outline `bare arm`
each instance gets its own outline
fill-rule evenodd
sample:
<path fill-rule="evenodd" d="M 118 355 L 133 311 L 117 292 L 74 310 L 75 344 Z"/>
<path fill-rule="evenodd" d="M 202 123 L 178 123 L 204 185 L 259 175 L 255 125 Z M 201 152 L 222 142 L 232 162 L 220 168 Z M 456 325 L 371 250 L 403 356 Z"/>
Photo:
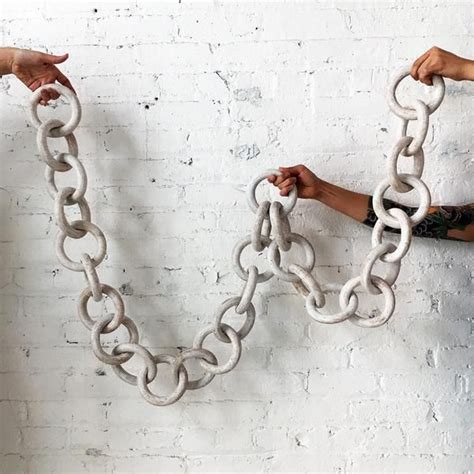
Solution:
<path fill-rule="evenodd" d="M 286 168 L 281 167 L 282 177 L 271 176 L 268 181 L 279 187 L 281 195 L 286 196 L 296 184 L 299 198 L 314 199 L 337 211 L 342 213 L 368 226 L 373 226 L 377 219 L 372 206 L 372 197 L 342 188 L 322 180 L 303 165 Z M 467 241 L 474 241 L 474 204 L 465 206 L 435 206 L 431 207 L 425 219 L 413 228 L 413 235 L 421 237 L 427 237 Z M 403 209 L 408 215 L 412 215 L 417 210 L 388 200 L 384 200 L 385 208 L 397 207 Z M 397 233 L 400 231 L 386 226 L 386 230 Z"/>
<path fill-rule="evenodd" d="M 437 47 L 432 47 L 414 62 L 411 69 L 411 74 L 414 79 L 422 82 L 428 85 L 432 85 L 432 75 L 438 75 L 458 81 L 467 80 L 474 81 L 474 61 L 466 58 L 461 57 Z"/>

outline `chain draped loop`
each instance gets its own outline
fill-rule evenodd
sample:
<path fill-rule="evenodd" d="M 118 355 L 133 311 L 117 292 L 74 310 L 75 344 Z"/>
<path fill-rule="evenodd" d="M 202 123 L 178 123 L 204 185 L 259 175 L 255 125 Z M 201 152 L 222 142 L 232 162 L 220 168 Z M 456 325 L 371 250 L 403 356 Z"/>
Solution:
<path fill-rule="evenodd" d="M 240 303 L 241 299 L 240 297 L 231 297 L 223 302 L 217 309 L 215 315 L 214 331 L 216 338 L 222 342 L 227 343 L 231 342 L 227 335 L 223 329 L 222 319 L 226 311 Z M 246 310 L 246 318 L 241 328 L 236 332 L 240 340 L 244 339 L 249 333 L 253 327 L 255 320 L 255 310 L 254 306 L 251 302 Z"/>
<path fill-rule="evenodd" d="M 110 297 L 115 307 L 115 311 L 113 319 L 103 328 L 102 333 L 109 333 L 114 331 L 121 325 L 125 315 L 124 303 L 120 294 L 116 289 L 106 284 L 101 284 L 101 293 Z M 87 305 L 89 300 L 92 295 L 92 289 L 88 287 L 84 289 L 79 297 L 78 306 L 78 315 L 81 321 L 87 329 L 91 330 L 96 322 L 89 316 Z"/>
<path fill-rule="evenodd" d="M 415 137 L 408 136 L 411 138 L 411 142 L 405 148 L 401 150 L 401 154 L 406 157 L 413 156 L 419 152 L 424 142 L 427 135 L 429 124 L 429 112 L 425 103 L 420 100 L 415 100 L 413 104 L 417 114 L 417 118 L 418 128 Z M 404 119 L 401 119 L 400 137 L 407 137 L 407 133 L 409 121 Z"/>
<path fill-rule="evenodd" d="M 268 216 L 270 205 L 270 201 L 263 201 L 259 206 L 256 213 L 256 218 L 254 226 L 252 230 L 251 239 L 252 247 L 256 252 L 260 252 L 264 250 L 265 245 L 262 241 L 262 236 L 269 238 L 269 233 L 264 233 L 270 231 L 268 223 L 265 230 L 264 227 L 265 222 L 269 223 L 268 222 Z"/>
<path fill-rule="evenodd" d="M 114 315 L 110 314 L 102 317 L 95 322 L 91 330 L 91 343 L 92 349 L 95 355 L 100 361 L 110 365 L 118 365 L 127 362 L 133 355 L 133 353 L 119 353 L 119 355 L 109 354 L 103 350 L 100 339 L 100 335 L 104 333 L 104 328 L 113 320 Z M 121 323 L 127 329 L 129 336 L 129 343 L 138 343 L 139 337 L 138 330 L 134 322 L 128 317 L 124 316 Z"/>
<path fill-rule="evenodd" d="M 172 363 L 171 365 L 176 384 L 179 382 L 179 370 L 183 365 L 186 360 L 192 359 L 203 360 L 209 363 L 217 366 L 217 359 L 213 353 L 205 349 L 201 348 L 197 349 L 193 348 L 191 349 L 187 349 L 178 355 Z M 192 380 L 188 380 L 186 384 L 186 390 L 192 390 L 202 388 L 210 383 L 214 379 L 215 375 L 207 371 L 203 376 L 198 379 Z"/>
<path fill-rule="evenodd" d="M 238 304 L 235 309 L 236 314 L 242 314 L 248 310 L 252 303 L 251 302 L 255 292 L 257 283 L 258 270 L 256 266 L 252 265 L 249 268 L 248 273 L 249 277 L 245 284 Z"/>
<path fill-rule="evenodd" d="M 324 293 L 321 288 L 319 284 L 316 280 L 313 275 L 299 265 L 295 264 L 289 264 L 289 272 L 296 275 L 299 279 L 297 282 L 293 282 L 294 286 L 297 290 L 303 297 L 307 297 L 311 293 L 316 305 L 319 308 L 325 306 L 325 298 Z"/>
<path fill-rule="evenodd" d="M 219 328 L 223 331 L 230 342 L 232 347 L 232 352 L 228 362 L 222 365 L 209 364 L 206 360 L 202 359 L 199 360 L 201 367 L 209 373 L 216 375 L 226 373 L 232 370 L 237 364 L 240 358 L 242 349 L 241 344 L 241 339 L 238 334 L 233 328 L 226 324 L 221 324 Z M 193 345 L 193 349 L 203 349 L 202 345 L 206 337 L 211 334 L 216 334 L 213 325 L 200 331 L 195 337 Z"/>
<path fill-rule="evenodd" d="M 388 96 L 387 97 L 389 106 L 393 113 L 399 117 L 406 120 L 417 120 L 417 112 L 414 108 L 404 107 L 400 104 L 396 96 L 396 89 L 402 80 L 406 77 L 410 75 L 410 67 L 408 66 L 398 72 L 396 76 L 392 80 L 389 86 Z M 439 107 L 444 97 L 445 89 L 444 79 L 440 76 L 434 75 L 432 77 L 433 87 L 429 87 L 433 93 L 432 97 L 426 104 L 430 116 Z"/>
<path fill-rule="evenodd" d="M 175 403 L 182 397 L 186 390 L 186 386 L 188 383 L 188 376 L 186 368 L 182 365 L 180 365 L 178 371 L 178 381 L 176 387 L 172 393 L 166 397 L 163 397 L 155 395 L 151 392 L 148 386 L 148 369 L 145 365 L 136 378 L 138 388 L 143 398 L 149 403 L 156 406 L 166 406 Z M 174 356 L 167 354 L 158 354 L 153 357 L 155 365 L 164 364 L 172 366 L 175 360 Z"/>
<path fill-rule="evenodd" d="M 399 179 L 404 183 L 408 184 L 418 192 L 420 199 L 420 203 L 417 210 L 414 215 L 410 216 L 409 219 L 412 227 L 419 224 L 427 215 L 431 199 L 430 193 L 424 182 L 414 176 L 406 174 L 400 174 Z M 390 215 L 384 207 L 383 200 L 383 196 L 390 186 L 390 182 L 388 178 L 386 178 L 379 183 L 374 192 L 372 201 L 374 210 L 377 216 L 384 224 L 394 228 L 399 228 L 400 224 L 398 220 Z"/>
<path fill-rule="evenodd" d="M 278 201 L 273 201 L 270 207 L 270 220 L 272 229 L 274 233 L 274 239 L 279 249 L 280 250 L 286 252 L 290 250 L 292 243 L 289 237 L 291 230 L 288 218 L 283 212 L 283 208 L 282 204 Z"/>
<path fill-rule="evenodd" d="M 279 256 L 279 249 L 277 241 L 273 240 L 270 245 L 268 251 L 268 259 L 273 273 L 283 280 L 290 282 L 296 282 L 300 280 L 298 276 L 290 272 L 284 270 L 280 267 Z M 291 242 L 293 242 L 299 245 L 303 248 L 305 256 L 305 263 L 300 265 L 306 272 L 311 272 L 315 263 L 315 256 L 313 247 L 301 234 L 291 233 L 287 235 L 287 239 Z"/>
<path fill-rule="evenodd" d="M 394 251 L 381 256 L 380 261 L 388 263 L 399 261 L 405 256 L 409 249 L 412 236 L 412 230 L 409 217 L 403 209 L 393 208 L 387 211 L 389 215 L 398 220 L 398 223 L 401 234 L 399 243 L 397 247 Z M 379 218 L 374 227 L 372 233 L 372 247 L 375 247 L 381 244 L 383 232 L 386 225 Z"/>
<path fill-rule="evenodd" d="M 437 76 L 433 77 L 433 94 L 428 101 L 411 100 L 408 107 L 401 106 L 396 96 L 396 89 L 401 80 L 409 74 L 409 68 L 404 68 L 395 78 L 390 87 L 389 104 L 393 112 L 402 119 L 401 134 L 389 156 L 388 163 L 388 177 L 377 186 L 373 198 L 373 207 L 378 218 L 371 236 L 372 247 L 366 258 L 360 274 L 342 285 L 338 283 L 320 284 L 311 273 L 315 264 L 315 253 L 312 244 L 299 234 L 292 232 L 288 217 L 297 202 L 297 191 L 295 186 L 282 204 L 278 201 L 257 203 L 256 192 L 259 183 L 272 175 L 282 176 L 280 170 L 270 169 L 260 174 L 250 182 L 246 193 L 248 204 L 257 217 L 251 233 L 236 244 L 232 253 L 232 266 L 238 277 L 245 281 L 240 296 L 229 297 L 216 308 L 214 323 L 198 332 L 191 347 L 177 354 L 153 354 L 139 343 L 138 329 L 131 319 L 125 316 L 125 307 L 121 295 L 115 288 L 100 282 L 96 268 L 105 259 L 107 248 L 105 236 L 98 226 L 91 222 L 91 212 L 85 196 L 87 185 L 87 174 L 79 158 L 77 141 L 73 134 L 81 118 L 80 104 L 75 94 L 63 86 L 57 84 L 40 87 L 33 93 L 30 103 L 30 118 L 37 131 L 36 139 L 41 159 L 46 163 L 45 178 L 48 192 L 54 200 L 55 217 L 59 230 L 56 241 L 56 251 L 59 262 L 70 270 L 84 273 L 88 285 L 80 294 L 77 308 L 79 319 L 90 332 L 92 350 L 99 360 L 109 365 L 118 377 L 129 384 L 135 385 L 143 398 L 152 405 L 165 406 L 177 402 L 187 390 L 194 390 L 208 385 L 216 376 L 231 371 L 239 362 L 242 352 L 242 341 L 251 331 L 255 322 L 256 312 L 252 300 L 258 284 L 269 280 L 274 276 L 292 283 L 305 302 L 305 308 L 310 317 L 319 323 L 334 324 L 348 320 L 355 325 L 366 328 L 374 328 L 386 323 L 394 313 L 395 298 L 392 286 L 398 277 L 402 258 L 406 255 L 411 242 L 412 228 L 426 217 L 431 199 L 429 190 L 421 179 L 424 166 L 423 144 L 429 127 L 429 116 L 439 107 L 444 95 L 444 80 Z M 53 89 L 66 98 L 71 107 L 71 116 L 67 123 L 54 119 L 41 122 L 37 110 L 41 92 L 46 89 Z M 419 207 L 411 217 L 399 208 L 385 209 L 383 195 L 391 187 L 396 192 L 405 193 L 415 189 L 419 196 Z M 71 260 L 66 254 L 64 246 L 66 238 L 79 239 L 84 237 L 90 232 L 97 240 L 97 252 L 92 255 L 83 251 L 79 262 Z M 354 292 L 359 285 L 366 293 L 384 296 L 384 307 L 373 318 L 357 314 L 361 293 Z M 158 364 L 169 364 L 175 387 L 166 397 L 152 393 L 149 384 L 156 379 Z M 261 273 L 253 263 L 245 270 L 241 261 L 243 250 L 250 245 L 257 254 L 266 254 L 270 269 Z M 109 354 L 103 349 L 100 336 L 117 330 L 122 324 L 128 331 L 128 342 L 117 344 Z M 114 306 L 114 312 L 93 320 L 89 314 L 88 303 L 91 297 L 97 302 L 104 300 L 103 295 L 109 296 Z M 231 349 L 227 362 L 219 363 L 214 353 L 203 347 L 204 341 L 211 334 Z M 77 187 L 58 188 L 55 181 L 55 172 L 65 172 L 73 168 L 77 175 Z M 223 322 L 224 315 L 231 308 L 246 318 L 238 330 Z M 69 151 L 52 154 L 47 141 L 51 138 L 64 137 Z M 400 240 L 397 246 L 390 242 L 382 242 L 385 226 L 400 229 Z M 339 310 L 332 314 L 323 311 L 328 293 L 338 293 Z M 189 360 L 197 360 L 204 374 L 191 381 L 185 363 Z M 410 174 L 397 172 L 399 156 L 412 156 L 413 164 Z M 304 253 L 304 263 L 292 262 L 289 251 L 293 243 L 302 246 Z M 66 217 L 65 206 L 78 205 L 82 219 L 69 222 Z M 122 366 L 136 354 L 140 365 L 135 376 Z M 383 278 L 372 272 L 377 260 L 389 266 Z M 418 121 L 415 136 L 407 136 L 408 121 Z M 281 267 L 281 252 L 286 252 L 286 269 Z"/>
<path fill-rule="evenodd" d="M 380 294 L 380 290 L 372 283 L 372 279 L 375 275 L 372 274 L 372 270 L 377 260 L 381 259 L 383 256 L 395 251 L 397 247 L 393 244 L 388 242 L 386 243 L 382 243 L 373 248 L 366 257 L 365 263 L 361 273 L 361 284 L 368 293 L 376 295 L 376 294 Z M 398 277 L 401 265 L 401 261 L 399 260 L 391 263 L 387 263 L 389 266 L 387 273 L 383 280 L 390 285 L 393 285 Z"/>
<path fill-rule="evenodd" d="M 44 123 L 39 119 L 38 112 L 38 106 L 43 90 L 48 90 L 52 89 L 62 96 L 66 97 L 71 107 L 71 117 L 67 124 L 63 123 L 50 128 L 48 136 L 56 138 L 70 135 L 77 127 L 81 119 L 81 107 L 78 99 L 75 93 L 70 89 L 60 84 L 55 83 L 45 85 L 34 91 L 30 99 L 30 105 L 29 109 L 31 122 L 38 130 Z"/>
<path fill-rule="evenodd" d="M 101 229 L 94 224 L 85 220 L 75 220 L 70 225 L 73 229 L 86 231 L 86 233 L 91 233 L 96 239 L 98 246 L 96 254 L 91 259 L 94 267 L 100 264 L 103 260 L 106 254 L 106 239 Z M 73 261 L 66 255 L 64 245 L 65 240 L 68 236 L 64 230 L 60 230 L 57 237 L 56 244 L 56 254 L 58 259 L 63 266 L 73 271 L 79 272 L 84 271 L 84 267 L 82 263 Z"/>
<path fill-rule="evenodd" d="M 65 162 L 62 162 L 54 157 L 49 148 L 47 140 L 51 135 L 51 130 L 56 129 L 64 124 L 61 120 L 51 119 L 41 124 L 37 133 L 37 144 L 42 160 L 50 167 L 56 171 L 63 172 L 71 170 L 71 165 Z M 75 137 L 72 133 L 65 136 L 69 154 L 78 157 L 78 145 Z"/>
<path fill-rule="evenodd" d="M 81 262 L 84 267 L 84 272 L 87 282 L 92 293 L 92 297 L 94 301 L 98 302 L 102 300 L 102 290 L 98 275 L 89 254 L 83 253 L 81 256 Z"/>
<path fill-rule="evenodd" d="M 247 189 L 247 200 L 248 204 L 252 211 L 256 213 L 258 209 L 259 205 L 256 198 L 256 189 L 259 183 L 264 180 L 273 175 L 277 176 L 281 176 L 282 174 L 279 170 L 275 169 L 270 169 L 260 174 L 252 180 Z M 293 187 L 288 196 L 288 198 L 283 205 L 282 213 L 286 216 L 292 211 L 296 203 L 297 199 L 297 192 L 296 187 Z"/>
<path fill-rule="evenodd" d="M 83 199 L 87 188 L 87 176 L 84 167 L 77 157 L 68 153 L 61 153 L 57 156 L 56 161 L 70 165 L 70 167 L 76 171 L 78 178 L 78 184 L 76 188 L 71 188 L 75 191 L 70 195 L 68 200 L 64 205 L 72 205 Z M 46 166 L 45 171 L 45 178 L 49 195 L 54 199 L 56 199 L 58 191 L 55 181 L 55 174 L 56 170 L 50 166 Z"/>
<path fill-rule="evenodd" d="M 392 187 L 398 192 L 403 193 L 411 191 L 414 188 L 404 183 L 400 180 L 398 170 L 397 168 L 399 155 L 406 146 L 412 142 L 412 137 L 401 137 L 397 142 L 391 152 L 388 159 L 388 178 Z M 422 148 L 420 147 L 419 151 L 413 155 L 413 167 L 410 174 L 417 178 L 421 178 L 424 167 L 424 153 Z"/>
<path fill-rule="evenodd" d="M 54 210 L 57 224 L 61 231 L 67 236 L 74 239 L 78 239 L 83 237 L 87 234 L 87 230 L 82 230 L 74 227 L 67 221 L 64 208 L 68 199 L 70 199 L 74 193 L 74 188 L 70 187 L 66 187 L 57 192 L 55 201 Z M 77 202 L 81 215 L 81 221 L 91 223 L 91 211 L 85 197 L 81 197 Z"/>
<path fill-rule="evenodd" d="M 145 363 L 147 383 L 151 383 L 155 378 L 157 373 L 157 367 L 154 361 L 153 355 L 144 347 L 139 344 L 137 340 L 132 342 L 119 344 L 112 349 L 112 354 L 116 357 L 126 356 L 128 360 L 136 354 L 140 356 Z M 118 377 L 131 385 L 137 385 L 137 377 L 126 370 L 120 364 L 113 364 L 112 368 Z"/>
<path fill-rule="evenodd" d="M 348 304 L 342 307 L 341 311 L 334 314 L 325 314 L 320 311 L 314 294 L 311 292 L 305 297 L 305 304 L 306 310 L 311 318 L 320 323 L 327 324 L 336 324 L 344 321 L 354 314 L 357 310 L 359 302 L 358 297 L 355 293 L 351 295 Z"/>
<path fill-rule="evenodd" d="M 236 274 L 243 280 L 247 281 L 249 277 L 249 272 L 244 269 L 240 261 L 243 250 L 252 242 L 251 236 L 246 236 L 245 238 L 238 242 L 234 248 L 232 256 L 232 260 L 233 268 Z M 258 273 L 257 278 L 257 283 L 261 283 L 267 281 L 273 277 L 274 275 L 270 269 L 262 273 Z M 262 235 L 261 239 L 267 248 L 272 242 L 270 238 Z M 276 262 L 280 263 L 280 254 L 277 250 L 275 257 Z"/>
<path fill-rule="evenodd" d="M 368 328 L 372 328 L 380 326 L 384 324 L 389 320 L 393 313 L 395 308 L 395 298 L 393 290 L 389 284 L 381 278 L 374 275 L 372 277 L 372 282 L 381 292 L 385 298 L 385 304 L 384 308 L 380 314 L 372 318 L 368 318 L 362 317 L 355 313 L 349 318 L 351 322 L 361 327 Z M 355 296 L 354 289 L 361 284 L 361 279 L 359 275 L 347 281 L 340 292 L 339 299 L 341 308 L 347 307 L 350 303 L 350 300 Z"/>

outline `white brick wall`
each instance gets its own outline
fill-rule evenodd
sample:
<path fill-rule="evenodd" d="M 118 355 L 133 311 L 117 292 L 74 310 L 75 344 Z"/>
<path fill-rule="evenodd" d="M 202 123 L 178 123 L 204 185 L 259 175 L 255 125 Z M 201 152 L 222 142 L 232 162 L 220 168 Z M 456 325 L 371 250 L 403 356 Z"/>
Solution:
<path fill-rule="evenodd" d="M 394 140 L 395 121 L 384 100 L 389 75 L 434 44 L 466 56 L 473 55 L 473 3 L 447 0 L 438 2 L 219 3 L 71 2 L 1 2 L 2 44 L 71 53 L 63 68 L 77 89 L 85 111 L 77 135 L 90 182 L 88 193 L 95 221 L 106 231 L 110 256 L 100 270 L 101 278 L 115 286 L 128 285 L 126 307 L 141 329 L 144 343 L 158 350 L 190 344 L 196 331 L 212 319 L 211 308 L 242 285 L 231 271 L 228 257 L 235 240 L 250 228 L 252 217 L 244 201 L 243 187 L 258 169 L 302 162 L 330 181 L 369 193 L 384 174 L 383 155 Z M 472 356 L 473 254 L 471 244 L 417 240 L 404 263 L 397 288 L 398 310 L 387 326 L 370 331 L 346 323 L 329 327 L 311 322 L 290 284 L 273 281 L 259 288 L 257 320 L 237 369 L 169 408 L 152 408 L 92 356 L 88 334 L 75 315 L 75 302 L 84 278 L 58 267 L 53 250 L 52 203 L 45 190 L 32 127 L 28 127 L 24 106 L 30 93 L 12 77 L 0 79 L 0 256 L 0 473 L 128 472 L 327 471 L 340 473 L 361 471 L 466 472 L 472 467 L 470 384 Z M 434 202 L 473 202 L 473 84 L 448 82 L 445 102 L 434 116 L 426 150 L 426 179 L 433 191 Z M 370 230 L 315 203 L 299 202 L 293 224 L 316 245 L 320 278 L 343 282 L 358 269 L 369 244 Z M 68 114 L 65 106 L 53 114 Z"/>

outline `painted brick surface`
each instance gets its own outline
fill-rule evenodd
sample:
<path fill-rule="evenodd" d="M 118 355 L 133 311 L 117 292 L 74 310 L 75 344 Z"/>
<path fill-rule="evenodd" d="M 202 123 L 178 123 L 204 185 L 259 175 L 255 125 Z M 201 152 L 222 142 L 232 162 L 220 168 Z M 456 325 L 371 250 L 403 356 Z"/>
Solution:
<path fill-rule="evenodd" d="M 43 2 L 26 4 L 8 1 L 0 3 L 2 44 L 71 54 L 63 69 L 76 88 L 83 105 L 83 119 L 76 133 L 90 182 L 87 194 L 96 221 L 108 236 L 108 256 L 99 272 L 101 279 L 122 290 L 128 310 L 142 332 L 142 344 L 164 352 L 191 344 L 195 332 L 212 320 L 212 307 L 241 288 L 241 281 L 232 273 L 229 258 L 234 242 L 251 228 L 253 216 L 245 204 L 244 187 L 259 169 L 302 162 L 328 181 L 370 194 L 384 174 L 384 158 L 395 138 L 396 122 L 384 101 L 390 75 L 434 44 L 467 57 L 473 53 L 473 10 L 470 1 L 281 3 Z M 397 287 L 397 311 L 387 326 L 367 331 L 347 323 L 329 327 L 311 321 L 290 284 L 273 281 L 259 287 L 256 302 L 258 317 L 237 368 L 196 393 L 188 393 L 174 406 L 155 409 L 93 357 L 87 332 L 75 315 L 75 301 L 84 284 L 83 276 L 61 269 L 54 256 L 55 225 L 32 130 L 26 119 L 27 90 L 12 77 L 0 78 L 0 473 L 128 472 L 361 472 L 467 472 L 473 467 L 471 384 L 472 372 L 473 250 L 470 244 L 416 240 L 403 264 Z M 474 85 L 448 81 L 445 101 L 432 118 L 426 145 L 426 179 L 436 204 L 472 203 L 474 115 Z M 317 271 L 322 280 L 343 282 L 357 272 L 370 244 L 370 230 L 314 202 L 299 202 L 293 217 L 294 228 L 308 237 L 317 249 Z M 161 367 L 154 390 L 170 390 L 170 378 Z M 41 111 L 41 116 L 67 117 L 67 107 Z M 112 308 L 96 303 L 90 307 L 96 316 Z M 74 183 L 73 178 L 60 176 L 59 185 Z M 372 296 L 363 307 L 380 302 Z M 90 250 L 91 239 L 79 244 Z"/>

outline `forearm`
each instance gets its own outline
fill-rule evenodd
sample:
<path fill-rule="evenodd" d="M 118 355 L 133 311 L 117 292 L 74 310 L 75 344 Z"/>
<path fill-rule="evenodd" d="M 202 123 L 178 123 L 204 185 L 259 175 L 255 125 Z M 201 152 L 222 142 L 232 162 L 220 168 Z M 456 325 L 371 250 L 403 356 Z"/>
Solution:
<path fill-rule="evenodd" d="M 4 47 L 0 47 L 0 76 L 6 75 L 12 73 L 12 66 L 14 55 L 16 48 Z"/>
<path fill-rule="evenodd" d="M 463 69 L 463 77 L 465 80 L 474 81 L 474 60 L 470 60 L 466 59 L 465 62 Z"/>
<path fill-rule="evenodd" d="M 360 222 L 364 222 L 367 217 L 367 214 L 370 196 L 348 190 L 327 182 L 321 180 L 318 185 L 313 198 L 331 208 L 344 214 Z"/>
<path fill-rule="evenodd" d="M 465 206 L 436 206 L 430 207 L 429 212 L 425 219 L 411 230 L 414 236 L 469 241 L 474 241 L 474 204 Z M 321 181 L 313 197 L 327 206 L 371 227 L 375 225 L 377 217 L 373 209 L 371 196 L 350 191 L 327 182 Z M 386 209 L 394 207 L 402 209 L 409 215 L 413 215 L 417 209 L 402 205 L 385 198 L 384 205 Z M 399 233 L 398 229 L 386 227 L 386 231 Z"/>

